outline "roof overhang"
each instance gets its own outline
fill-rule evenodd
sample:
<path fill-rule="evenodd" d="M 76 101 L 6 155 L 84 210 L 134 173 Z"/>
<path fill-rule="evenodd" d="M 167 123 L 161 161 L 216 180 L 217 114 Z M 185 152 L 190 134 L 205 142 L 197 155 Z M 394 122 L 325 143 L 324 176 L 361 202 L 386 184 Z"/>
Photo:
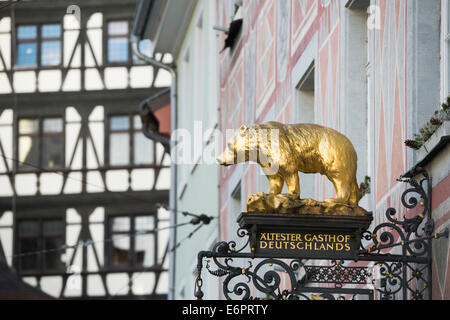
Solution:
<path fill-rule="evenodd" d="M 133 34 L 140 39 L 151 39 L 154 52 L 169 53 L 176 57 L 178 54 L 184 37 L 185 31 L 189 24 L 198 0 L 139 0 L 137 7 L 133 30 Z"/>

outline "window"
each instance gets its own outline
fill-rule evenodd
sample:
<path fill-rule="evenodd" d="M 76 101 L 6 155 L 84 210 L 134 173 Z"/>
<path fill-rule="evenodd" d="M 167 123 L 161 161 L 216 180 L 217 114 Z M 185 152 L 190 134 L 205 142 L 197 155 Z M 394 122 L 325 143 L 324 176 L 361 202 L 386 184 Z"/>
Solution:
<path fill-rule="evenodd" d="M 17 269 L 22 272 L 41 270 L 61 270 L 63 266 L 61 259 L 61 255 L 63 251 L 57 250 L 63 246 L 65 237 L 64 232 L 64 225 L 62 219 L 27 219 L 18 221 L 17 234 L 17 250 L 19 254 L 24 254 L 16 262 Z M 27 253 L 48 250 L 44 253 L 26 255 Z"/>
<path fill-rule="evenodd" d="M 62 35 L 61 24 L 45 24 L 43 25 L 21 25 L 17 27 L 17 57 L 16 64 L 18 67 L 31 68 L 39 66 L 46 67 L 57 66 L 61 64 L 62 58 L 62 47 L 61 43 Z"/>
<path fill-rule="evenodd" d="M 53 66 L 61 64 L 61 26 L 58 24 L 53 24 L 51 25 L 43 25 L 41 30 L 42 30 L 41 36 L 42 40 L 41 45 L 41 66 Z"/>
<path fill-rule="evenodd" d="M 141 165 L 147 165 L 154 164 L 155 147 L 153 141 L 145 137 L 142 131 L 142 125 L 139 115 L 122 115 L 120 116 L 111 116 L 109 123 L 109 164 L 112 166 Z"/>
<path fill-rule="evenodd" d="M 107 31 L 108 39 L 107 47 L 108 49 L 108 63 L 123 63 L 129 61 L 129 44 L 128 39 L 129 25 L 128 21 L 112 21 L 108 23 Z"/>
<path fill-rule="evenodd" d="M 144 267 L 154 266 L 156 259 L 156 250 L 154 230 L 155 228 L 155 220 L 154 216 L 118 216 L 109 219 L 109 237 L 114 239 L 107 244 L 107 254 L 109 266 L 113 268 Z"/>
<path fill-rule="evenodd" d="M 64 166 L 63 147 L 64 140 L 63 131 L 63 120 L 60 118 L 47 118 L 43 119 L 19 119 L 18 124 L 18 170 L 34 170 L 39 168 L 48 169 L 61 168 Z"/>
<path fill-rule="evenodd" d="M 129 33 L 130 25 L 129 21 L 125 20 L 109 21 L 108 23 L 107 32 L 107 59 L 108 63 L 113 64 L 124 64 L 129 62 L 132 50 L 131 49 L 131 45 L 129 41 Z M 148 56 L 152 56 L 152 44 L 151 40 L 146 39 L 139 41 L 139 51 Z M 145 63 L 145 62 L 133 54 L 133 63 L 137 64 L 141 64 Z"/>
<path fill-rule="evenodd" d="M 33 67 L 37 65 L 37 26 L 19 26 L 17 30 L 17 65 L 27 67 Z"/>

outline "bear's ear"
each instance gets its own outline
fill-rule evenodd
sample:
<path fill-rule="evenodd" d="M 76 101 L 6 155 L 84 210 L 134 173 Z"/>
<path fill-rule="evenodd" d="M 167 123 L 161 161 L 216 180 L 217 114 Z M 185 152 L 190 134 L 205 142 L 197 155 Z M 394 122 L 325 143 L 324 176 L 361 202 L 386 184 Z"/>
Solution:
<path fill-rule="evenodd" d="M 240 128 L 240 133 L 241 135 L 245 135 L 247 133 L 248 129 L 248 127 L 244 125 L 243 124 Z"/>

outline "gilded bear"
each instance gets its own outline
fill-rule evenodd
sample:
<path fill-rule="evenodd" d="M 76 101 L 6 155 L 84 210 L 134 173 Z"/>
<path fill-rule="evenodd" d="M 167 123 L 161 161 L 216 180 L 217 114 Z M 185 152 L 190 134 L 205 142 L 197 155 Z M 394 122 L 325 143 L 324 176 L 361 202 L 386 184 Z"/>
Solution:
<path fill-rule="evenodd" d="M 268 122 L 248 127 L 244 125 L 240 127 L 239 132 L 228 142 L 225 151 L 217 158 L 218 164 L 226 166 L 251 161 L 260 164 L 269 181 L 270 194 L 277 195 L 281 193 L 285 182 L 287 184 L 288 194 L 300 198 L 300 192 L 299 171 L 307 174 L 318 173 L 326 176 L 334 185 L 336 192 L 337 198 L 324 200 L 330 202 L 357 205 L 359 201 L 359 190 L 356 177 L 357 165 L 357 155 L 353 145 L 347 137 L 333 129 L 314 124 L 295 124 L 287 125 L 276 122 Z"/>

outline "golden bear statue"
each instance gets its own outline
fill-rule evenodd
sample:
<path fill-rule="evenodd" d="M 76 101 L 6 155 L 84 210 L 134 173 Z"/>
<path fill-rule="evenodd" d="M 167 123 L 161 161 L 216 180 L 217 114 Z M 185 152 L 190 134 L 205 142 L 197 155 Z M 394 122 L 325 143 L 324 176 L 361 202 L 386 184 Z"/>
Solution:
<path fill-rule="evenodd" d="M 290 213 L 300 211 L 312 214 L 363 215 L 367 212 L 358 206 L 360 192 L 357 183 L 356 175 L 357 167 L 357 155 L 353 145 L 348 138 L 333 129 L 314 124 L 298 124 L 286 125 L 276 122 L 267 122 L 246 127 L 244 124 L 228 143 L 226 149 L 217 159 L 219 164 L 226 166 L 249 161 L 258 163 L 262 168 L 269 181 L 269 194 L 260 193 L 249 197 L 247 203 L 247 211 L 254 211 Z M 334 185 L 336 192 L 336 199 L 326 199 L 323 203 L 310 199 L 300 199 L 300 184 L 298 172 L 310 174 L 319 173 L 326 176 Z M 285 182 L 288 192 L 285 196 L 281 194 Z"/>

